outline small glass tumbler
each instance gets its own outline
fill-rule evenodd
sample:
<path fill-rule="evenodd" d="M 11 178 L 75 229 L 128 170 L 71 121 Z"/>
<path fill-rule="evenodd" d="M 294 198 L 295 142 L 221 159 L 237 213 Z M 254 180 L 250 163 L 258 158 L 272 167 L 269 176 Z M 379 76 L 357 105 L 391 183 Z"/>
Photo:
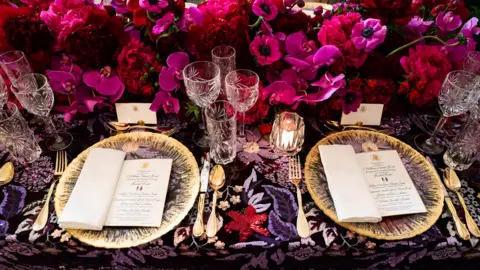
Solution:
<path fill-rule="evenodd" d="M 33 131 L 30 130 L 27 123 L 20 113 L 16 105 L 12 103 L 7 103 L 1 115 L 0 113 L 0 140 L 4 143 L 6 148 L 19 163 L 23 164 L 27 164 L 37 160 L 40 156 L 42 151 L 38 144 L 35 140 Z"/>
<path fill-rule="evenodd" d="M 452 142 L 449 148 L 445 153 L 443 157 L 444 161 L 446 165 L 455 170 L 463 171 L 469 168 L 473 164 L 480 152 L 480 120 L 474 117 L 470 117 L 466 124 L 465 124 L 456 137 Z"/>
<path fill-rule="evenodd" d="M 0 64 L 12 84 L 19 78 L 27 74 L 32 73 L 32 70 L 28 61 L 25 55 L 22 51 L 8 51 L 0 55 Z"/>
<path fill-rule="evenodd" d="M 305 126 L 304 121 L 302 117 L 295 113 L 289 112 L 284 112 L 277 115 L 274 122 L 272 127 L 272 131 L 270 135 L 270 144 L 275 147 L 275 151 L 283 155 L 291 156 L 295 155 L 300 152 L 304 142 L 305 130 Z"/>
<path fill-rule="evenodd" d="M 217 101 L 207 106 L 206 111 L 205 110 L 207 127 L 209 136 L 210 150 L 210 155 L 215 162 L 215 163 L 223 165 L 230 163 L 235 159 L 236 153 L 236 134 L 237 130 L 236 113 L 234 106 L 227 101 Z"/>
<path fill-rule="evenodd" d="M 212 62 L 219 66 L 220 70 L 221 83 L 222 87 L 220 98 L 224 97 L 226 96 L 225 89 L 225 78 L 228 73 L 236 69 L 236 50 L 230 46 L 222 45 L 216 47 L 211 51 L 212 57 Z"/>

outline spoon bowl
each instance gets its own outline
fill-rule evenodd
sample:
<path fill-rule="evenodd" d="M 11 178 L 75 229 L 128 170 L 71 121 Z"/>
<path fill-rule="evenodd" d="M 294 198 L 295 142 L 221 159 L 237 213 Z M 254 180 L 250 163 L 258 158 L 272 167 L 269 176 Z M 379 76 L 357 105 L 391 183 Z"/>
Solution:
<path fill-rule="evenodd" d="M 210 175 L 210 186 L 215 190 L 222 188 L 225 183 L 225 173 L 223 167 L 220 165 L 215 165 L 212 170 L 211 174 Z"/>
<path fill-rule="evenodd" d="M 14 174 L 14 168 L 12 163 L 10 162 L 5 163 L 0 169 L 0 185 L 4 185 L 7 184 L 12 181 Z"/>

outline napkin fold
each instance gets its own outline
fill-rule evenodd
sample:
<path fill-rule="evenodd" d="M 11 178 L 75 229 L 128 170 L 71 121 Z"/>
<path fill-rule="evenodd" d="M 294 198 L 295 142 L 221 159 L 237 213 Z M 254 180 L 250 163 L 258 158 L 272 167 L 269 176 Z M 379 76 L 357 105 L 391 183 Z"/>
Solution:
<path fill-rule="evenodd" d="M 373 198 L 370 194 L 361 169 L 357 161 L 353 147 L 349 145 L 319 145 L 320 156 L 326 176 L 330 193 L 331 194 L 339 221 L 344 222 L 378 222 L 382 219 L 375 202 Z"/>
<path fill-rule="evenodd" d="M 118 150 L 102 148 L 93 148 L 90 152 L 85 162 L 79 177 L 67 203 L 58 221 L 62 228 L 97 230 L 102 229 L 110 207 L 125 157 L 126 153 Z"/>

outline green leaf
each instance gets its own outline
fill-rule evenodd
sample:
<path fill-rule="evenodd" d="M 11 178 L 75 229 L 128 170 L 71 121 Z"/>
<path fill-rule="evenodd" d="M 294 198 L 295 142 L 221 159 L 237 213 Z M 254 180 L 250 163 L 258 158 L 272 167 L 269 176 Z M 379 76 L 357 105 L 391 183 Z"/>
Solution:
<path fill-rule="evenodd" d="M 186 104 L 186 116 L 192 120 L 192 121 L 196 121 L 200 120 L 201 109 L 191 101 L 188 101 Z"/>

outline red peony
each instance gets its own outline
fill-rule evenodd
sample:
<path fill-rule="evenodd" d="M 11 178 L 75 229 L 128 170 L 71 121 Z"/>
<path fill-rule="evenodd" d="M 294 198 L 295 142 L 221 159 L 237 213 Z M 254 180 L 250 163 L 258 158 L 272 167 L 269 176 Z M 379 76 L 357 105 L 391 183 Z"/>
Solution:
<path fill-rule="evenodd" d="M 118 57 L 118 63 L 117 72 L 120 78 L 125 85 L 127 91 L 133 94 L 138 95 L 148 96 L 152 94 L 153 88 L 150 80 L 148 79 L 155 76 L 148 76 L 151 68 L 157 71 L 160 71 L 160 65 L 157 60 L 154 52 L 150 47 L 146 46 L 141 42 L 132 38 L 129 43 L 124 47 Z M 146 73 L 148 77 L 144 77 Z"/>
<path fill-rule="evenodd" d="M 81 28 L 67 36 L 65 45 L 67 53 L 75 57 L 76 61 L 82 68 L 99 69 L 114 62 L 123 44 L 125 44 L 129 38 L 128 33 L 124 31 L 124 27 L 119 17 L 110 17 L 106 10 L 91 10 L 85 24 Z"/>
<path fill-rule="evenodd" d="M 248 110 L 245 114 L 245 123 L 248 124 L 252 124 L 261 120 L 267 116 L 270 106 L 268 103 L 268 100 L 265 100 L 262 98 L 263 94 L 263 88 L 261 85 L 259 88 L 259 95 L 257 101 L 252 108 Z M 237 114 L 237 119 L 238 121 L 242 121 L 242 119 L 241 114 Z"/>
<path fill-rule="evenodd" d="M 437 97 L 438 97 L 441 86 L 446 76 L 452 67 L 448 58 L 442 47 L 422 45 L 418 45 L 414 48 L 409 48 L 409 56 L 405 56 L 401 58 L 401 63 L 402 67 L 408 75 L 407 79 L 408 83 L 408 89 L 406 84 L 402 84 L 399 90 L 399 93 L 407 95 L 411 103 L 421 106 L 431 102 Z"/>
<path fill-rule="evenodd" d="M 388 104 L 390 101 L 392 96 L 396 91 L 396 86 L 394 81 L 390 79 L 368 79 L 365 84 L 363 91 L 363 98 L 364 102 L 369 103 L 375 103 Z"/>
<path fill-rule="evenodd" d="M 288 13 L 280 15 L 274 20 L 270 23 L 274 32 L 281 32 L 287 35 L 291 34 L 295 32 L 301 31 L 307 34 L 313 29 L 310 23 L 311 18 L 306 14 L 302 11 L 294 13 Z"/>

